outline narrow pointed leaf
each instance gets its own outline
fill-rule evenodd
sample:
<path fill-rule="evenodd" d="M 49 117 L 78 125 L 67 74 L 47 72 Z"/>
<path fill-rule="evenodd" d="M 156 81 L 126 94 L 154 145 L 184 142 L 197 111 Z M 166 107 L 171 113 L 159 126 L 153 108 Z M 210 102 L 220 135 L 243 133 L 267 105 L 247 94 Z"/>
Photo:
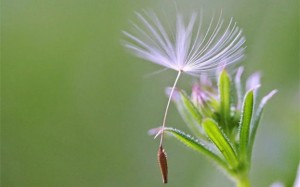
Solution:
<path fill-rule="evenodd" d="M 254 117 L 253 125 L 251 131 L 249 147 L 249 155 L 251 158 L 252 152 L 254 141 L 256 134 L 259 123 L 262 116 L 263 110 L 265 105 L 268 101 L 268 100 L 272 98 L 273 95 L 277 93 L 277 90 L 273 90 L 262 99 L 257 110 L 255 114 L 255 119 Z"/>
<path fill-rule="evenodd" d="M 234 168 L 239 164 L 237 157 L 233 148 L 231 144 L 224 134 L 218 126 L 216 122 L 211 119 L 205 119 L 202 124 L 205 132 L 206 132 L 208 136 L 217 147 L 223 155 L 229 164 Z"/>
<path fill-rule="evenodd" d="M 202 144 L 197 140 L 191 136 L 177 129 L 168 127 L 164 129 L 164 132 L 170 135 L 171 135 L 184 144 L 188 147 L 204 155 L 213 160 L 222 168 L 229 172 L 231 172 L 228 168 L 226 162 L 219 157 L 219 156 L 212 152 L 209 148 Z"/>
<path fill-rule="evenodd" d="M 211 117 L 213 118 L 215 114 L 215 111 L 219 111 L 220 109 L 220 104 L 218 100 L 219 99 L 214 98 L 213 96 L 209 96 L 210 98 L 205 101 L 201 106 L 200 104 L 199 110 L 202 115 L 202 116 Z"/>
<path fill-rule="evenodd" d="M 195 136 L 200 137 L 204 139 L 207 138 L 201 133 L 200 126 L 202 118 L 202 117 L 199 111 L 196 107 L 191 101 L 188 97 L 183 91 L 175 90 L 174 91 L 173 96 L 174 94 L 173 101 L 174 101 L 179 112 L 184 121 Z"/>
<path fill-rule="evenodd" d="M 230 78 L 228 74 L 225 70 L 223 70 L 220 75 L 219 80 L 219 85 L 220 103 L 220 108 L 221 122 L 222 120 L 225 126 L 225 132 L 227 132 L 229 131 L 228 122 L 229 124 L 230 114 L 230 105 L 231 101 L 230 94 Z"/>
<path fill-rule="evenodd" d="M 243 102 L 243 106 L 241 118 L 240 122 L 239 139 L 239 155 L 241 160 L 243 161 L 247 161 L 249 136 L 250 131 L 250 127 L 253 110 L 253 103 L 254 105 L 253 98 L 253 89 L 246 94 L 246 95 Z"/>
<path fill-rule="evenodd" d="M 195 121 L 199 124 L 201 124 L 202 118 L 202 117 L 199 111 L 196 107 L 191 101 L 188 97 L 184 92 L 180 92 L 181 97 L 184 105 L 185 107 L 192 116 Z"/>

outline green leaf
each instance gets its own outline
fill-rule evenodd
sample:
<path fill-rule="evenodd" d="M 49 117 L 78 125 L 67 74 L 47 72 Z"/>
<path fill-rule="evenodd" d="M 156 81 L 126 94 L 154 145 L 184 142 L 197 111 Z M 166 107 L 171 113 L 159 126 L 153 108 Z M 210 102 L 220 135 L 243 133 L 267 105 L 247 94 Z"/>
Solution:
<path fill-rule="evenodd" d="M 177 108 L 181 116 L 189 128 L 193 133 L 195 135 L 204 139 L 206 139 L 206 138 L 201 132 L 200 126 L 202 119 L 202 117 L 199 111 L 196 107 L 191 101 L 186 94 L 182 91 L 174 90 L 174 94 L 176 98 L 172 100 L 174 100 Z"/>
<path fill-rule="evenodd" d="M 202 118 L 202 117 L 199 111 L 196 107 L 191 101 L 188 97 L 184 92 L 180 92 L 181 96 L 184 106 L 191 115 L 195 121 L 199 124 L 201 124 Z"/>
<path fill-rule="evenodd" d="M 171 135 L 184 144 L 188 147 L 204 155 L 213 160 L 222 168 L 231 173 L 225 161 L 219 157 L 219 156 L 214 153 L 208 148 L 190 135 L 187 134 L 177 129 L 168 127 L 164 129 L 164 132 L 170 135 Z"/>
<path fill-rule="evenodd" d="M 227 133 L 229 132 L 229 128 L 230 110 L 230 105 L 231 101 L 230 94 L 230 78 L 228 74 L 225 69 L 221 72 L 219 79 L 219 85 L 220 103 L 220 111 L 221 121 L 223 121 L 225 126 L 225 132 Z"/>
<path fill-rule="evenodd" d="M 268 101 L 268 100 L 272 98 L 273 95 L 277 93 L 277 90 L 273 90 L 262 99 L 257 110 L 255 114 L 254 120 L 252 126 L 250 138 L 249 149 L 249 159 L 251 158 L 253 147 L 254 142 L 257 130 L 260 120 L 262 116 L 263 110 L 265 105 Z"/>
<path fill-rule="evenodd" d="M 228 139 L 222 132 L 218 126 L 216 122 L 211 119 L 205 119 L 202 124 L 205 132 L 206 132 L 208 136 L 217 147 L 224 156 L 227 161 L 232 168 L 234 168 L 238 166 L 239 162 L 236 155 L 234 150 L 231 144 Z"/>
<path fill-rule="evenodd" d="M 246 162 L 247 161 L 248 153 L 248 148 L 249 136 L 251 120 L 252 119 L 253 107 L 254 102 L 253 101 L 253 89 L 246 94 L 246 95 L 243 102 L 243 106 L 241 118 L 240 122 L 239 139 L 239 152 L 240 158 L 241 160 Z"/>
<path fill-rule="evenodd" d="M 220 104 L 218 100 L 219 99 L 214 98 L 211 94 L 208 99 L 199 106 L 199 110 L 202 115 L 202 116 L 214 118 L 215 116 L 215 112 L 220 110 Z"/>

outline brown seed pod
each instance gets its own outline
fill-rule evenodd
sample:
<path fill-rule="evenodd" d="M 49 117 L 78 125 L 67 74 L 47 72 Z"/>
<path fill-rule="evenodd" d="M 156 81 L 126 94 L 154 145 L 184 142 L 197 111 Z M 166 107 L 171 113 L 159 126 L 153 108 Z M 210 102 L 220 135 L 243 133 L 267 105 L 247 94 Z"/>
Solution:
<path fill-rule="evenodd" d="M 162 146 L 160 146 L 158 152 L 158 160 L 162 175 L 163 182 L 165 185 L 168 181 L 168 172 L 167 157 L 166 153 Z"/>

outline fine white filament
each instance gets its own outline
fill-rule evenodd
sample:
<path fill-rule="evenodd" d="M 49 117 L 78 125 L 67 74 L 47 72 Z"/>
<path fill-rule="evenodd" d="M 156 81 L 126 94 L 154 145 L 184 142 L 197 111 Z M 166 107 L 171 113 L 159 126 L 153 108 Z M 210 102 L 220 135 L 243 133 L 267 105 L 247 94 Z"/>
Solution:
<path fill-rule="evenodd" d="M 206 29 L 204 29 L 203 16 L 202 14 L 193 13 L 187 18 L 181 14 L 177 13 L 175 22 L 172 28 L 172 23 L 170 20 L 164 27 L 163 23 L 153 11 L 145 11 L 136 14 L 140 24 L 132 23 L 133 29 L 133 33 L 123 32 L 128 39 L 123 44 L 137 56 L 141 58 L 171 69 L 175 69 L 178 73 L 170 94 L 165 112 L 161 131 L 158 133 L 161 134 L 160 146 L 162 145 L 163 137 L 163 131 L 165 126 L 168 109 L 172 95 L 179 78 L 182 73 L 198 76 L 202 73 L 211 71 L 239 61 L 243 59 L 245 48 L 245 39 L 240 28 L 238 28 L 232 17 L 226 26 L 221 16 L 217 19 L 212 18 L 208 24 Z"/>

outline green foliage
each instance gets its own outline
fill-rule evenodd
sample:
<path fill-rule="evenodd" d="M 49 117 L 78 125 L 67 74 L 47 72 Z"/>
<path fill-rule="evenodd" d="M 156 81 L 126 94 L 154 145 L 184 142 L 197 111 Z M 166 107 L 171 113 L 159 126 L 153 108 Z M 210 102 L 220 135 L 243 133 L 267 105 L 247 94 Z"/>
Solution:
<path fill-rule="evenodd" d="M 248 90 L 242 88 L 241 78 L 242 70 L 240 67 L 235 78 L 235 84 L 232 83 L 231 78 L 225 69 L 220 73 L 217 86 L 203 83 L 198 90 L 193 90 L 191 99 L 185 92 L 178 89 L 175 90 L 173 99 L 180 114 L 191 131 L 198 138 L 195 138 L 177 129 L 167 127 L 162 131 L 170 135 L 185 145 L 209 158 L 228 173 L 231 179 L 234 179 L 238 186 L 245 187 L 250 186 L 250 182 L 248 177 L 251 164 L 251 156 L 256 133 L 262 114 L 264 107 L 267 102 L 277 91 L 273 91 L 263 98 L 255 111 L 254 104 L 256 99 L 254 90 L 258 87 L 259 80 L 255 82 L 251 82 L 253 87 L 245 93 L 244 100 L 242 101 L 243 90 Z M 221 154 L 214 153 L 210 150 L 218 150 Z M 232 95 L 233 90 L 237 93 Z"/>
<path fill-rule="evenodd" d="M 192 136 L 185 133 L 184 132 L 174 128 L 165 128 L 164 131 L 170 135 L 171 135 L 184 144 L 188 147 L 202 154 L 203 154 L 217 163 L 223 169 L 228 170 L 227 165 L 228 164 L 217 155 L 210 150 L 210 148 L 199 142 L 200 141 L 196 139 L 192 137 Z"/>
<path fill-rule="evenodd" d="M 200 132 L 200 126 L 202 119 L 202 117 L 198 109 L 197 108 L 184 92 L 182 91 L 175 90 L 174 93 L 175 91 L 174 95 L 178 95 L 178 98 L 174 99 L 177 109 L 183 119 L 189 128 L 193 133 L 195 136 L 204 138 L 205 140 L 205 136 Z"/>
<path fill-rule="evenodd" d="M 182 102 L 186 110 L 190 112 L 189 113 L 193 116 L 191 117 L 196 121 L 197 121 L 198 124 L 201 124 L 202 119 L 201 115 L 199 111 L 193 103 L 184 92 L 180 92 Z"/>
<path fill-rule="evenodd" d="M 254 102 L 253 101 L 253 89 L 246 94 L 246 95 L 244 99 L 242 112 L 241 117 L 239 135 L 239 154 L 241 161 L 245 162 L 246 160 L 247 162 L 248 153 L 248 149 L 247 151 L 249 138 L 250 130 L 250 125 L 252 117 L 253 107 Z"/>
<path fill-rule="evenodd" d="M 252 155 L 252 151 L 255 137 L 257 129 L 259 125 L 259 124 L 265 105 L 270 98 L 272 98 L 273 95 L 277 93 L 277 90 L 274 90 L 272 91 L 264 97 L 259 105 L 259 106 L 257 110 L 254 118 L 252 127 L 251 132 L 249 146 L 249 154 L 250 156 Z M 248 158 L 251 159 L 250 157 Z"/>
<path fill-rule="evenodd" d="M 233 148 L 230 142 L 226 136 L 221 130 L 217 123 L 211 119 L 205 119 L 203 122 L 203 126 L 204 130 L 208 136 L 217 147 L 224 156 L 230 166 L 233 168 L 237 167 L 239 163 L 237 157 Z"/>
<path fill-rule="evenodd" d="M 230 107 L 231 102 L 230 89 L 230 79 L 228 74 L 224 69 L 221 73 L 219 79 L 219 90 L 220 106 L 220 117 L 223 124 L 224 122 L 225 130 L 228 134 L 229 130 L 229 126 L 228 128 L 230 116 L 230 111 L 231 105 Z"/>

